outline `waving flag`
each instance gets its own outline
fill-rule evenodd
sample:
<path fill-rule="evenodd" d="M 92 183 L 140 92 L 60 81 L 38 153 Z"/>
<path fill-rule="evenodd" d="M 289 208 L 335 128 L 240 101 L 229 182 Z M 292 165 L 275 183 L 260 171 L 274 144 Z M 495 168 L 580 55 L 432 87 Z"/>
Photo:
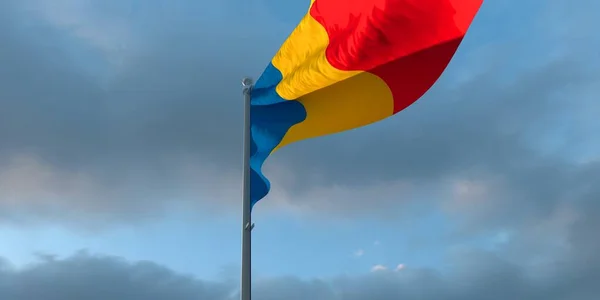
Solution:
<path fill-rule="evenodd" d="M 300 140 L 331 134 L 363 126 L 382 120 L 399 112 L 420 98 L 438 79 L 452 58 L 484 0 L 312 0 L 309 10 L 276 54 L 253 88 L 251 95 L 251 115 L 250 196 L 252 206 L 269 192 L 270 184 L 261 171 L 262 165 L 269 155 L 281 147 Z"/>

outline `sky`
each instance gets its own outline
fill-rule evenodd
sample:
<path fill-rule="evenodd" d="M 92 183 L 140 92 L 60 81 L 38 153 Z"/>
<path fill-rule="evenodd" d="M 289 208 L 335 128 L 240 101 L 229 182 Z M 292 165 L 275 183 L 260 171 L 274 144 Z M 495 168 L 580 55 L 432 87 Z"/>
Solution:
<path fill-rule="evenodd" d="M 363 128 L 294 144 L 274 154 L 264 167 L 273 189 L 253 210 L 253 297 L 258 300 L 532 299 L 557 300 L 594 300 L 600 292 L 600 239 L 596 238 L 600 227 L 600 145 L 599 141 L 600 39 L 593 28 L 598 27 L 598 0 L 487 0 L 443 77 L 422 99 L 394 117 Z M 238 298 L 240 255 L 242 98 L 240 81 L 245 75 L 257 78 L 308 8 L 308 0 L 239 0 L 203 1 L 179 0 L 0 0 L 0 294 L 3 300 L 73 300 L 81 299 L 166 300 L 229 300 Z"/>

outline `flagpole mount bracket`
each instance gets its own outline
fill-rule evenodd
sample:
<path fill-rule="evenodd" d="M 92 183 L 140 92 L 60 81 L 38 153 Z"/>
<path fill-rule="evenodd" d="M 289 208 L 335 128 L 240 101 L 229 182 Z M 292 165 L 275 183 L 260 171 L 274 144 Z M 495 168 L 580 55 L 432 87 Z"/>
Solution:
<path fill-rule="evenodd" d="M 247 223 L 245 226 L 245 230 L 252 231 L 255 226 L 255 223 Z"/>

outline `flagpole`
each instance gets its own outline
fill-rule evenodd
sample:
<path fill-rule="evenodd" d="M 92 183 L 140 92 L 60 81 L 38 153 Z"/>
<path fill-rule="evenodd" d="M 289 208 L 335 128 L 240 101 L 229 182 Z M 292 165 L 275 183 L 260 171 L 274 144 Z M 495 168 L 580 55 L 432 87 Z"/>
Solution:
<path fill-rule="evenodd" d="M 244 124 L 243 147 L 243 172 L 242 205 L 242 239 L 241 272 L 241 279 L 240 300 L 251 300 L 251 231 L 255 225 L 251 223 L 251 209 L 250 186 L 250 154 L 251 150 L 250 119 L 250 112 L 251 92 L 253 85 L 253 80 L 247 77 L 242 80 L 242 84 L 244 99 Z"/>

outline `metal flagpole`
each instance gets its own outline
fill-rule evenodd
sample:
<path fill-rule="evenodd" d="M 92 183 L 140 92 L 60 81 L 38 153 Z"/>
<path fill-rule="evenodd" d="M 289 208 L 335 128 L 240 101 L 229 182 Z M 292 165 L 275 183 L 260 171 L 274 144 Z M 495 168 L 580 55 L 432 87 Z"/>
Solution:
<path fill-rule="evenodd" d="M 242 245 L 241 268 L 241 279 L 240 300 L 251 300 L 251 231 L 255 225 L 251 221 L 250 177 L 250 154 L 251 150 L 250 121 L 250 110 L 251 92 L 253 85 L 253 79 L 245 77 L 242 81 L 244 100 L 244 125 L 243 148 L 243 171 L 242 208 Z"/>

